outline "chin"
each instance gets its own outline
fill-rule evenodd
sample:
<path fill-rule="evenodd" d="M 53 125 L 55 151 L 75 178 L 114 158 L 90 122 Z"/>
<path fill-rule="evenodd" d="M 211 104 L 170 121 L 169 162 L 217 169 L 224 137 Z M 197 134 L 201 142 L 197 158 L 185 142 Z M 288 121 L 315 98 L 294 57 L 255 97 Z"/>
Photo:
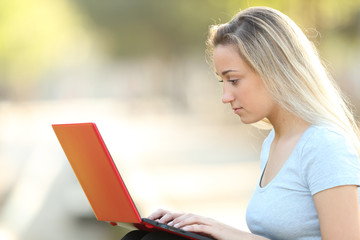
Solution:
<path fill-rule="evenodd" d="M 253 121 L 245 120 L 241 118 L 240 118 L 242 123 L 246 124 L 250 124 L 255 123 Z"/>
<path fill-rule="evenodd" d="M 242 123 L 247 124 L 253 124 L 258 122 L 262 120 L 263 119 L 252 119 L 241 117 L 240 116 L 240 121 L 241 119 Z"/>

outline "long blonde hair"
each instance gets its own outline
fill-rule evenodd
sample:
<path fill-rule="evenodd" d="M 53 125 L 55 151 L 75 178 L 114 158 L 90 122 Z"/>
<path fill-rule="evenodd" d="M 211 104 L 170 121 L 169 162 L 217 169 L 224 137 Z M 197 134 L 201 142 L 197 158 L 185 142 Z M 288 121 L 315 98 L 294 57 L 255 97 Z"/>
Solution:
<path fill-rule="evenodd" d="M 259 74 L 267 89 L 281 106 L 290 112 L 310 123 L 316 125 L 329 125 L 336 126 L 352 139 L 360 156 L 360 133 L 352 112 L 341 92 L 319 58 L 317 50 L 297 25 L 286 15 L 274 9 L 266 7 L 252 7 L 239 12 L 232 20 L 225 24 L 211 26 L 207 43 L 208 51 L 212 57 L 214 48 L 218 45 L 232 44 L 238 47 L 240 56 Z"/>

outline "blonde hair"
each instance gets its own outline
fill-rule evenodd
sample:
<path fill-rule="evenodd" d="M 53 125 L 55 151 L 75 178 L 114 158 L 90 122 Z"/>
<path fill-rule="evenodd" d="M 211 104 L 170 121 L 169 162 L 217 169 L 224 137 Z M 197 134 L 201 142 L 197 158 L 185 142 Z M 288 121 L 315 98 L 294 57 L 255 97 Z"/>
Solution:
<path fill-rule="evenodd" d="M 323 65 L 314 46 L 296 24 L 284 14 L 274 9 L 266 7 L 252 7 L 239 12 L 229 23 L 211 26 L 207 43 L 208 51 L 212 57 L 214 48 L 218 45 L 232 44 L 237 46 L 240 55 L 259 75 L 263 81 L 266 88 L 283 108 L 310 123 L 316 125 L 332 125 L 340 129 L 351 138 L 360 155 L 360 132 L 353 115 L 346 100 L 342 97 L 339 89 L 328 72 Z"/>

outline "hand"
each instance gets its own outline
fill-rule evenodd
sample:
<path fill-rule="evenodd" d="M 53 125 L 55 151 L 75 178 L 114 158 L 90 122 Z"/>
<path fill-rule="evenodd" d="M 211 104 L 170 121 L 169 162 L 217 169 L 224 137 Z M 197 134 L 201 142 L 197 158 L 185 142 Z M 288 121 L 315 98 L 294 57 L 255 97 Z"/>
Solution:
<path fill-rule="evenodd" d="M 173 213 L 169 211 L 161 209 L 158 209 L 158 210 L 151 214 L 148 218 L 149 219 L 157 221 L 164 224 L 168 224 L 170 223 L 175 219 L 179 217 L 185 213 Z"/>
<path fill-rule="evenodd" d="M 265 239 L 258 236 L 248 233 L 244 232 L 232 227 L 212 219 L 192 214 L 178 213 L 173 213 L 166 210 L 160 209 L 155 212 L 149 216 L 149 219 L 155 220 L 168 225 L 185 230 L 186 231 L 193 232 L 201 235 L 208 236 L 212 238 L 220 240 L 251 239 Z"/>

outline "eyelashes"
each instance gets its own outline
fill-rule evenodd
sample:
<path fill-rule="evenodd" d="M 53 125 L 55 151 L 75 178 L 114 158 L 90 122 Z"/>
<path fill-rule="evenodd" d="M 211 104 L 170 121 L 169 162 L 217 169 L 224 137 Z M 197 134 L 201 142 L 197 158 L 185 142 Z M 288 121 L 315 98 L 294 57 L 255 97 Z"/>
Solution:
<path fill-rule="evenodd" d="M 228 80 L 229 83 L 230 81 L 233 85 L 237 83 L 238 81 L 238 79 L 232 79 Z"/>
<path fill-rule="evenodd" d="M 238 81 L 238 79 L 228 79 L 230 80 L 226 80 L 226 81 L 231 83 L 232 85 L 236 85 Z M 223 83 L 225 81 L 221 79 L 217 82 Z"/>

